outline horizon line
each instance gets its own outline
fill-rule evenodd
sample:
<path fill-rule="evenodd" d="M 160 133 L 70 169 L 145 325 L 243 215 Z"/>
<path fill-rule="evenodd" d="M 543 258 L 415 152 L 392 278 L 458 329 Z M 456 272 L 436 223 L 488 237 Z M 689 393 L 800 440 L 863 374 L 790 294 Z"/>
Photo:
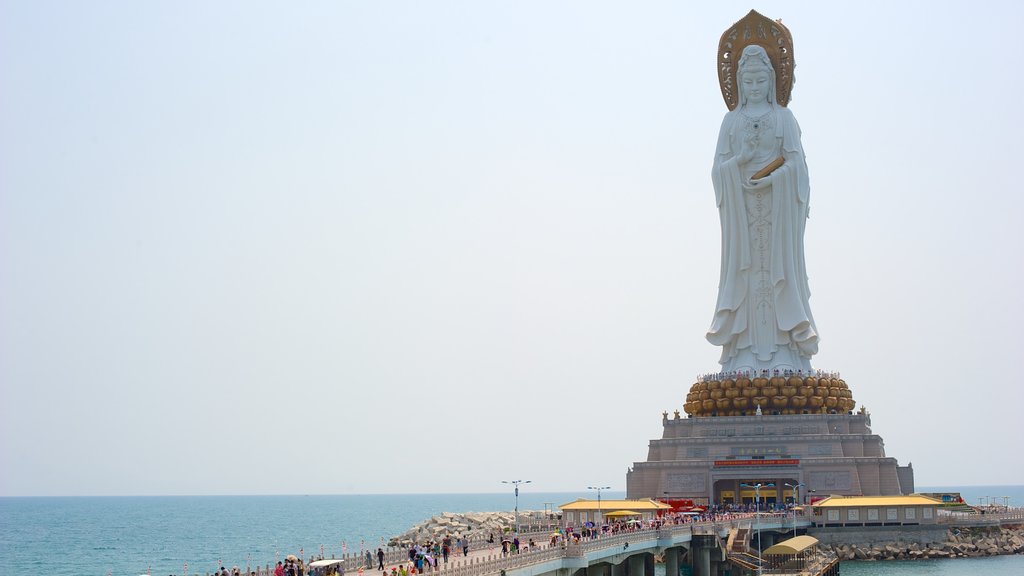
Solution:
<path fill-rule="evenodd" d="M 27 498 L 94 498 L 195 497 L 299 497 L 324 496 L 454 496 L 477 495 L 505 495 L 506 491 L 486 492 L 471 492 L 379 492 L 335 493 L 321 492 L 299 493 L 197 493 L 150 494 L 40 494 L 0 495 L 0 499 Z M 1024 484 L 966 484 L 962 485 L 948 484 L 940 485 L 923 485 L 920 489 L 931 488 L 1023 488 Z M 578 490 L 558 490 L 529 492 L 526 494 L 573 494 L 589 491 L 586 489 Z M 610 489 L 609 492 L 625 492 L 625 490 Z"/>

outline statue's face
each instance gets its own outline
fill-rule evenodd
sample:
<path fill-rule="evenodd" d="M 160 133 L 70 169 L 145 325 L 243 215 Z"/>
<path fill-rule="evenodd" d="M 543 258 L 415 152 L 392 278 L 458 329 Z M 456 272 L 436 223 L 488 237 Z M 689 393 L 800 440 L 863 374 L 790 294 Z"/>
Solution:
<path fill-rule="evenodd" d="M 768 71 L 764 70 L 743 73 L 741 80 L 741 86 L 745 99 L 748 103 L 761 102 L 766 100 L 768 94 L 770 78 Z"/>

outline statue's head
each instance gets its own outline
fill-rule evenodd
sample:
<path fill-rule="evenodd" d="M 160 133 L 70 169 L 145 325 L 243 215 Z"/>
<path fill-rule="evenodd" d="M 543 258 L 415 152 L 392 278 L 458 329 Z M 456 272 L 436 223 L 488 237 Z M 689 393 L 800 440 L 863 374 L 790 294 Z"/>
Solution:
<path fill-rule="evenodd" d="M 764 48 L 752 44 L 744 48 L 738 66 L 738 80 L 741 105 L 746 104 L 749 98 L 760 101 L 765 100 L 772 104 L 776 104 L 775 85 L 775 73 L 770 60 Z"/>

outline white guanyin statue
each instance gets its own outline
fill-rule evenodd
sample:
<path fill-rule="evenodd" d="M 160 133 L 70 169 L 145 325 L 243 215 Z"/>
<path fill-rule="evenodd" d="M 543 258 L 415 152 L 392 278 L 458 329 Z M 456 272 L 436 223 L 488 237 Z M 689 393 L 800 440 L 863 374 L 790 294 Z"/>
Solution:
<path fill-rule="evenodd" d="M 805 265 L 803 238 L 808 213 L 809 185 L 799 126 L 787 104 L 792 83 L 792 46 L 784 44 L 789 32 L 781 24 L 768 21 L 786 34 L 768 34 L 759 45 L 757 35 L 743 43 L 743 35 L 723 36 L 724 51 L 720 46 L 719 72 L 726 101 L 731 109 L 723 119 L 713 165 L 713 183 L 721 220 L 722 242 L 721 273 L 715 314 L 706 339 L 723 349 L 720 360 L 724 371 L 811 370 L 811 357 L 817 352 L 818 335 L 809 305 L 810 294 Z M 785 84 L 776 78 L 777 69 L 765 48 L 770 49 L 785 74 Z M 777 96 L 780 84 L 784 90 L 783 99 Z"/>

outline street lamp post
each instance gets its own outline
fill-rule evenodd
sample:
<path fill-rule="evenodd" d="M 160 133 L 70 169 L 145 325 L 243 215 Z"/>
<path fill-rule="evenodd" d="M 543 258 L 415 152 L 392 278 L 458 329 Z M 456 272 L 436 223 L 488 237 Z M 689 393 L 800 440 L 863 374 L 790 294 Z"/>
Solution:
<path fill-rule="evenodd" d="M 598 521 L 603 524 L 603 517 L 601 505 L 601 491 L 609 489 L 611 488 L 608 486 L 596 487 L 598 486 L 587 486 L 588 490 L 596 490 L 598 498 Z M 599 530 L 600 533 L 600 527 Z"/>
<path fill-rule="evenodd" d="M 794 507 L 793 511 L 794 525 L 794 537 L 798 536 L 797 535 L 797 508 L 800 504 L 799 495 L 799 489 L 802 487 L 806 487 L 804 483 L 793 484 L 785 483 L 784 485 L 793 489 L 794 491 Z"/>
<path fill-rule="evenodd" d="M 516 534 L 518 534 L 520 529 L 518 515 L 518 503 L 519 485 L 533 482 L 530 480 L 516 480 L 512 481 L 502 481 L 502 483 L 514 485 L 515 503 L 515 524 Z"/>
<path fill-rule="evenodd" d="M 1004 509 L 1008 509 L 1009 496 L 988 496 L 984 497 L 981 497 L 988 500 L 988 506 L 994 509 L 999 506 L 998 501 L 1002 499 L 1002 506 Z"/>
<path fill-rule="evenodd" d="M 761 487 L 774 487 L 775 483 L 758 483 L 753 485 L 741 483 L 740 486 L 754 488 L 755 492 L 755 522 L 757 526 L 758 554 L 758 575 L 762 574 L 762 563 L 761 546 L 760 533 L 759 510 L 759 495 Z"/>

